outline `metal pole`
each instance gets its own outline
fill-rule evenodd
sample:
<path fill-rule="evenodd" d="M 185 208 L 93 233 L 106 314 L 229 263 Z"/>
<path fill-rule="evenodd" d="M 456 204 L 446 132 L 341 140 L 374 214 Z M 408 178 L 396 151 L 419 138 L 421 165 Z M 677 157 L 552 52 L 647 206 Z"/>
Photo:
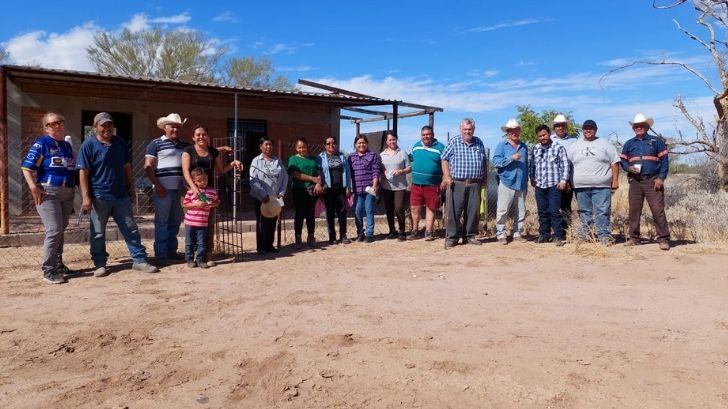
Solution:
<path fill-rule="evenodd" d="M 392 106 L 393 112 L 393 117 L 392 130 L 397 136 L 398 134 L 398 104 L 396 101 Z"/>
<path fill-rule="evenodd" d="M 9 176 L 8 169 L 9 165 L 8 158 L 8 148 L 7 111 L 7 104 L 6 73 L 4 68 L 0 67 L 0 234 L 5 235 L 10 234 L 9 199 Z"/>
<path fill-rule="evenodd" d="M 233 144 L 234 160 L 238 160 L 238 152 L 239 148 L 238 139 L 238 93 L 234 93 L 234 133 Z M 232 214 L 233 220 L 237 220 L 238 197 L 238 193 L 240 188 L 240 182 L 238 176 L 238 170 L 234 168 L 233 191 L 233 208 Z"/>
<path fill-rule="evenodd" d="M 280 250 L 281 246 L 282 223 L 283 217 L 283 213 L 284 209 L 282 206 L 280 213 L 278 214 L 277 233 L 277 246 Z M 281 162 L 282 164 L 282 143 L 280 139 L 276 142 L 278 142 L 278 158 Z"/>
<path fill-rule="evenodd" d="M 434 127 L 434 112 L 433 112 L 429 114 L 429 121 L 428 125 L 431 127 Z"/>

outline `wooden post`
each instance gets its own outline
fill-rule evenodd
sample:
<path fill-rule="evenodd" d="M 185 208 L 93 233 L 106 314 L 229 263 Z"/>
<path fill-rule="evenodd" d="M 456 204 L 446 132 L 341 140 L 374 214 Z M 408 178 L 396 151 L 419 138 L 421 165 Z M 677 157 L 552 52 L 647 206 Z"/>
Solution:
<path fill-rule="evenodd" d="M 282 228 L 283 214 L 284 208 L 282 207 L 280 212 L 278 216 L 277 231 L 277 246 L 280 250 L 281 246 L 281 240 Z M 277 141 L 278 147 L 278 158 L 281 162 L 282 164 L 282 143 L 280 139 Z"/>
<path fill-rule="evenodd" d="M 434 128 L 434 112 L 431 112 L 429 115 L 429 119 L 428 124 L 429 126 Z"/>
<path fill-rule="evenodd" d="M 357 121 L 355 125 L 356 129 L 356 133 L 355 138 L 359 136 L 360 134 L 360 122 Z"/>
<path fill-rule="evenodd" d="M 0 66 L 0 234 L 5 235 L 10 234 L 9 201 L 9 183 L 8 179 L 9 175 L 8 170 L 9 165 L 8 150 L 9 141 L 8 140 L 7 113 L 7 95 L 6 72 L 4 68 Z"/>
<path fill-rule="evenodd" d="M 397 134 L 398 136 L 398 103 L 394 101 L 393 106 L 393 117 L 392 130 L 396 136 Z"/>

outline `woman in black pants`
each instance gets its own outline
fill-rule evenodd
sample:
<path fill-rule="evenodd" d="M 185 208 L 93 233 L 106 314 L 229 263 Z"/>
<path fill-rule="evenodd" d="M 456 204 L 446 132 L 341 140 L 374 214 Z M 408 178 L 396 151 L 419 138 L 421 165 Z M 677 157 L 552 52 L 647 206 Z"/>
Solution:
<path fill-rule="evenodd" d="M 390 233 L 386 238 L 391 239 L 397 238 L 401 241 L 405 240 L 405 218 L 407 183 L 407 179 L 406 175 L 411 172 L 409 155 L 403 151 L 398 146 L 398 138 L 394 132 L 388 131 L 386 135 L 386 148 L 380 155 L 382 160 L 383 170 L 383 174 L 381 178 L 382 191 Z M 398 223 L 399 231 L 398 233 L 395 227 L 395 215 Z"/>
<path fill-rule="evenodd" d="M 346 237 L 347 223 L 347 198 L 351 193 L 352 186 L 351 181 L 351 171 L 345 155 L 338 150 L 336 139 L 328 136 L 325 141 L 325 151 L 317 156 L 320 180 L 315 187 L 315 192 L 323 196 L 326 212 L 329 235 L 329 244 L 334 244 L 336 240 L 335 224 L 337 218 L 339 223 L 339 243 L 348 244 L 352 242 Z"/>
<path fill-rule="evenodd" d="M 305 138 L 302 137 L 297 139 L 295 148 L 297 153 L 289 158 L 288 166 L 288 170 L 292 178 L 292 189 L 295 212 L 294 222 L 295 240 L 295 245 L 299 250 L 302 246 L 302 236 L 303 222 L 305 218 L 307 228 L 307 244 L 310 248 L 315 246 L 315 237 L 314 233 L 315 225 L 315 204 L 316 196 L 314 192 L 314 186 L 320 182 L 316 157 L 308 155 L 308 144 Z"/>

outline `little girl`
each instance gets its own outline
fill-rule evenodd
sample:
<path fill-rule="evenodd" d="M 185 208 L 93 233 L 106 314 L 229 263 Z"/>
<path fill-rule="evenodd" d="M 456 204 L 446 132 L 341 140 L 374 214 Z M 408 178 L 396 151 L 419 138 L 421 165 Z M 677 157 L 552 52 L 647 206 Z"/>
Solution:
<path fill-rule="evenodd" d="M 187 210 L 184 218 L 186 243 L 185 248 L 185 256 L 188 267 L 194 267 L 207 268 L 209 267 L 206 261 L 206 240 L 208 232 L 208 218 L 210 213 L 210 209 L 217 207 L 219 204 L 218 194 L 216 189 L 207 187 L 208 181 L 207 175 L 203 169 L 199 168 L 195 168 L 190 171 L 190 175 L 195 185 L 200 191 L 199 195 L 191 189 L 187 191 L 182 201 L 182 207 Z"/>

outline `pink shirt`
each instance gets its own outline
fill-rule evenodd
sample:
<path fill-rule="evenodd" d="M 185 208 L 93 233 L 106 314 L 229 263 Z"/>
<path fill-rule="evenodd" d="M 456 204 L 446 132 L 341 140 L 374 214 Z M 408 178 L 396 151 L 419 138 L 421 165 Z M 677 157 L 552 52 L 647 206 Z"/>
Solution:
<path fill-rule="evenodd" d="M 196 227 L 207 227 L 210 210 L 209 208 L 188 208 L 184 218 L 185 225 Z M 208 198 L 207 203 L 212 203 L 218 199 L 218 195 L 216 189 L 207 187 L 202 192 Z M 189 204 L 198 200 L 198 195 L 191 190 L 188 190 L 185 195 L 183 201 L 183 205 Z"/>

